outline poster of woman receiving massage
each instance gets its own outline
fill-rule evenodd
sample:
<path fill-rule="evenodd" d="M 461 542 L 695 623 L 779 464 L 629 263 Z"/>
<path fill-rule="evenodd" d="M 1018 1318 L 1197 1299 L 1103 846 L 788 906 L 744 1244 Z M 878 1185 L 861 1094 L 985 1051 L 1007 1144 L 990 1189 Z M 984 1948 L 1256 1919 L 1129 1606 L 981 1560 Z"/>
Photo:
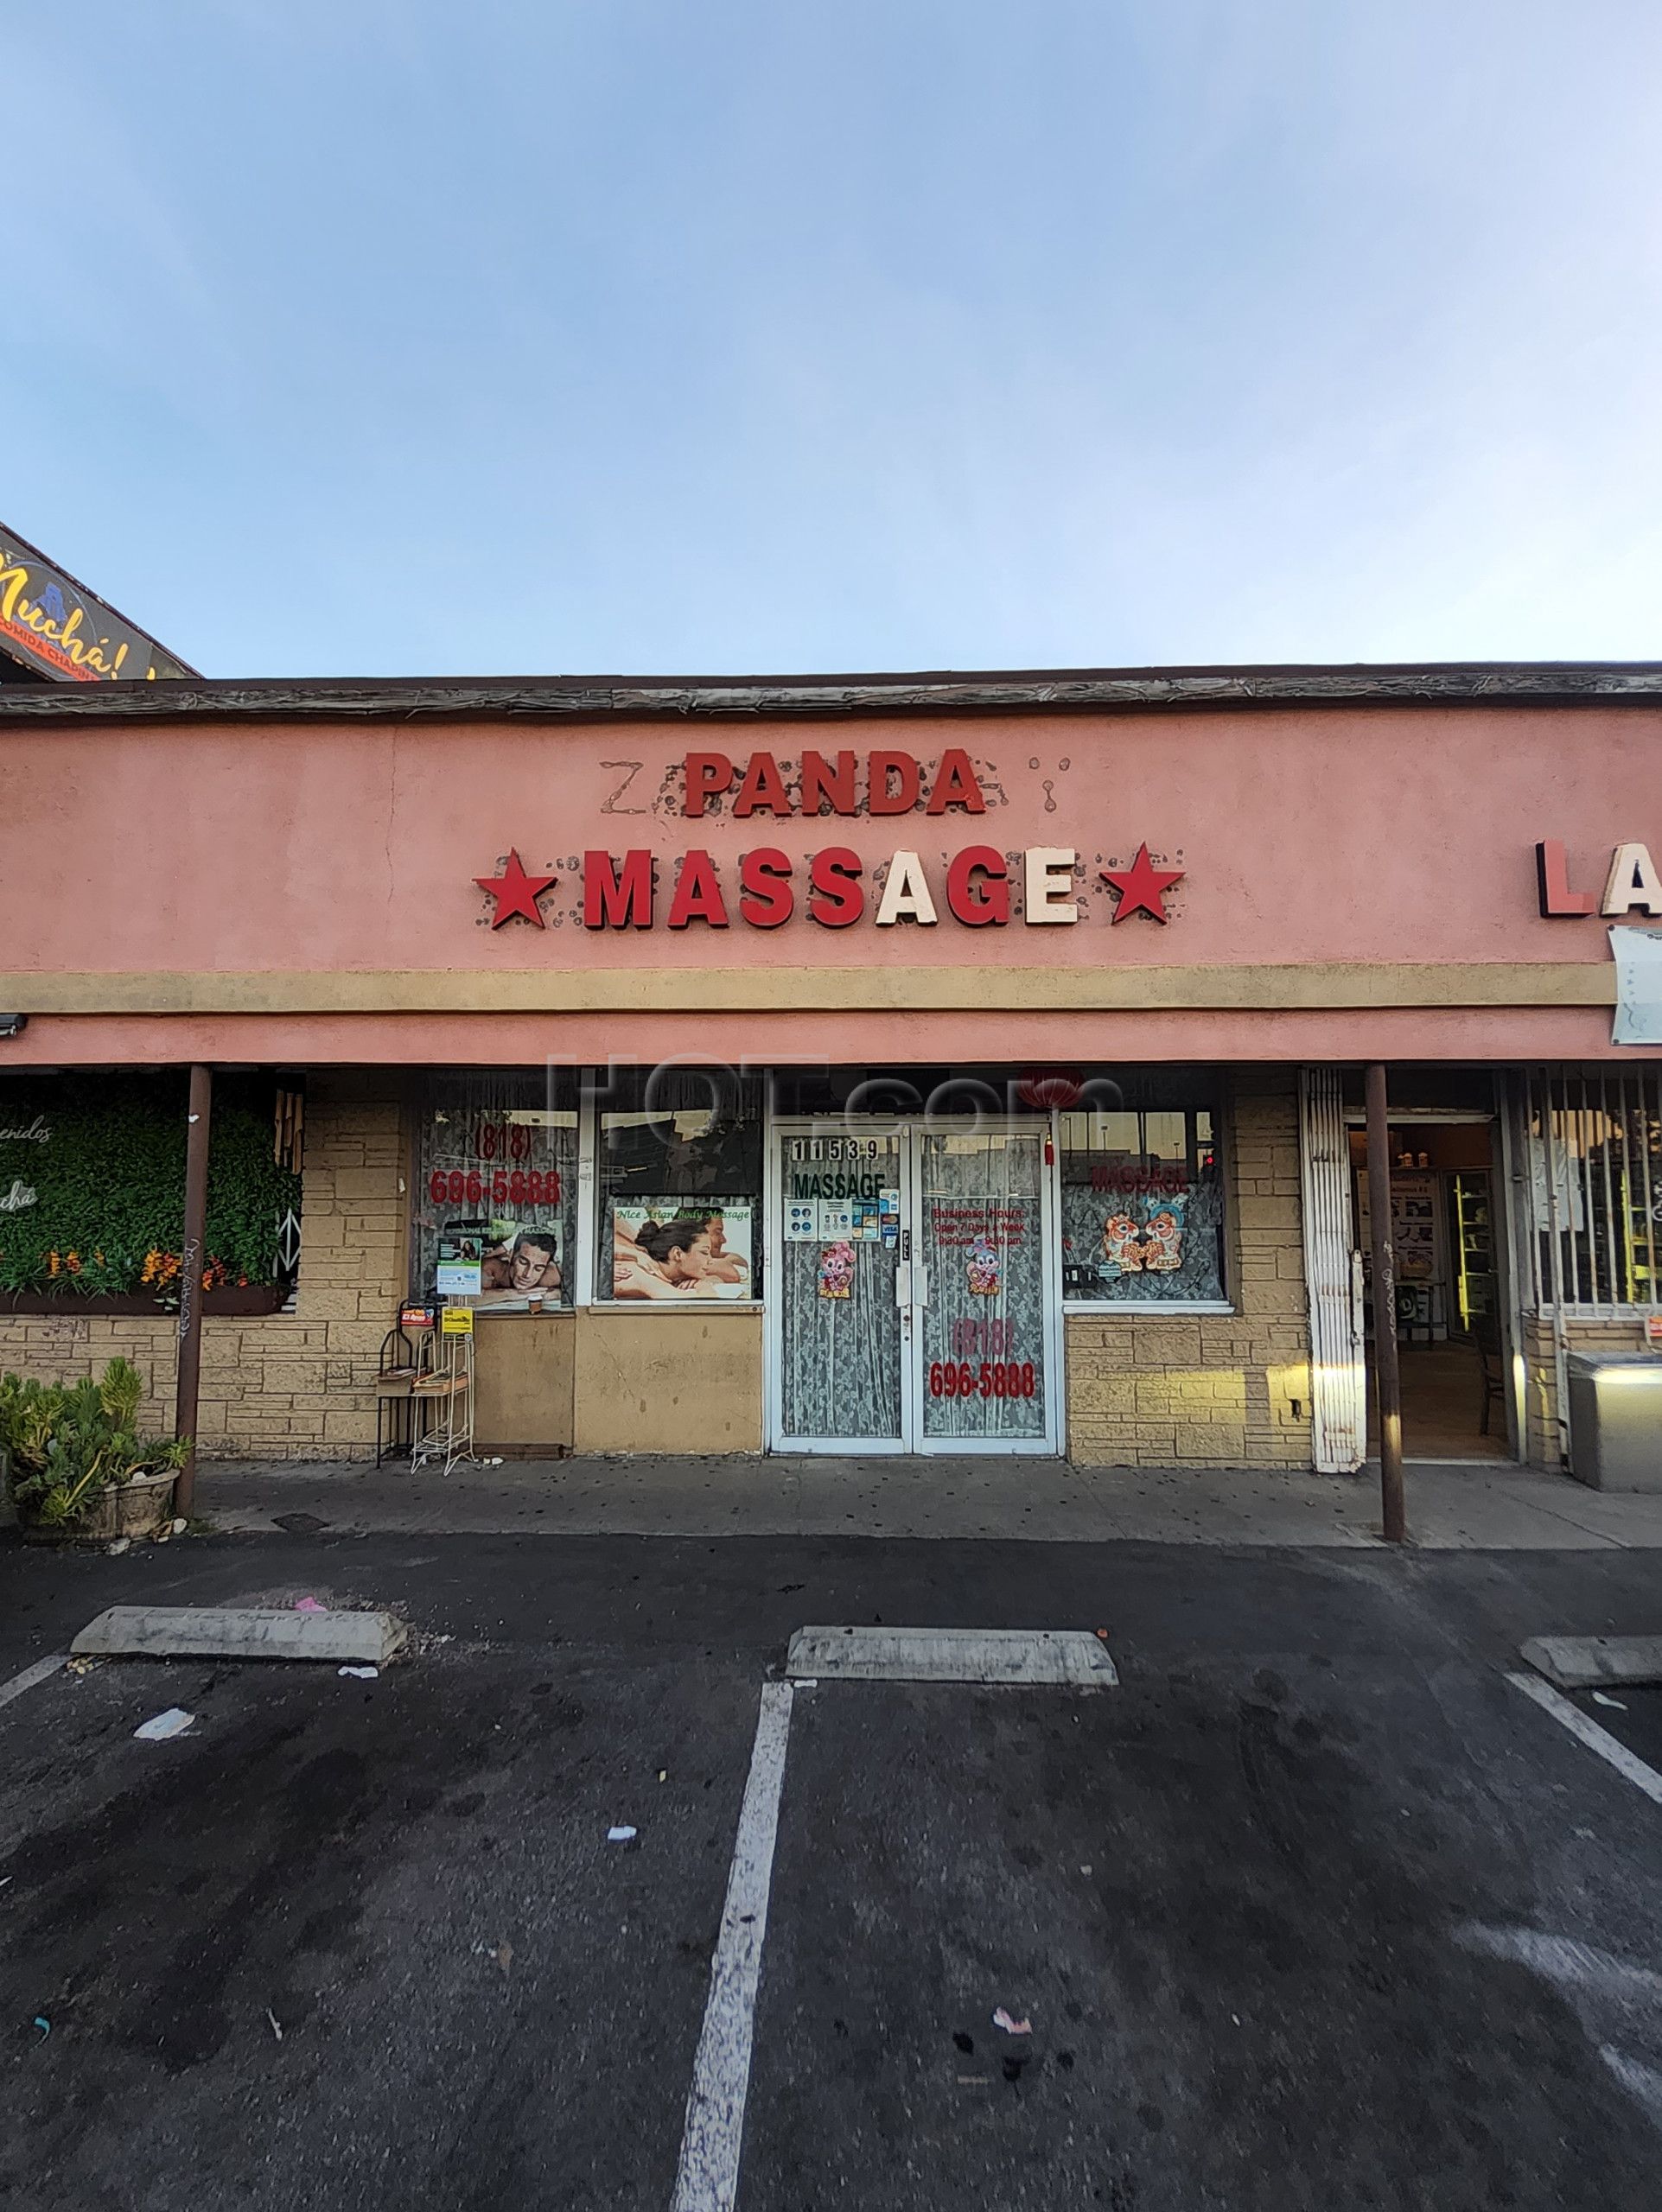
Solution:
<path fill-rule="evenodd" d="M 701 1198 L 616 1203 L 613 1205 L 613 1298 L 621 1300 L 748 1300 L 754 1297 L 751 1237 L 752 1217 L 749 1202 Z"/>

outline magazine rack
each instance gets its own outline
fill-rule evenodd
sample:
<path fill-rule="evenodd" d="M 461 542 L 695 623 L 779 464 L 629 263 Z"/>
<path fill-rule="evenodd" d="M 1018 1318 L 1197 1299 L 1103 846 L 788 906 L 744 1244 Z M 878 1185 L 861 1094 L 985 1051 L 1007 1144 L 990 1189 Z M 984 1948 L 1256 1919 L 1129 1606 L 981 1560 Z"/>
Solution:
<path fill-rule="evenodd" d="M 473 1334 L 441 1332 L 436 1337 L 432 1370 L 416 1377 L 411 1388 L 415 1437 L 411 1453 L 411 1470 L 437 1462 L 447 1475 L 459 1460 L 471 1456 L 473 1445 L 474 1341 Z"/>

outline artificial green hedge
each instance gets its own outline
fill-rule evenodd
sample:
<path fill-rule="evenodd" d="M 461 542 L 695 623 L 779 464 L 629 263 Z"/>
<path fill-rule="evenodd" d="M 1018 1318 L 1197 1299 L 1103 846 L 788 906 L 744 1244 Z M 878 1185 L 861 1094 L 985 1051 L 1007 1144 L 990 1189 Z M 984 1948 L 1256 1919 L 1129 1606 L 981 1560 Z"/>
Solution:
<path fill-rule="evenodd" d="M 99 1075 L 0 1080 L 0 1294 L 49 1291 L 176 1295 L 177 1258 L 182 1243 L 188 1079 L 182 1071 L 153 1076 Z M 205 1258 L 210 1283 L 268 1285 L 274 1280 L 277 1225 L 286 1211 L 300 1206 L 300 1179 L 273 1160 L 273 1088 L 269 1079 L 220 1077 L 213 1087 Z M 44 1143 L 3 1134 L 29 1128 L 40 1117 L 51 1133 Z M 36 1192 L 34 1203 L 10 1210 L 5 1203 L 19 1184 Z"/>

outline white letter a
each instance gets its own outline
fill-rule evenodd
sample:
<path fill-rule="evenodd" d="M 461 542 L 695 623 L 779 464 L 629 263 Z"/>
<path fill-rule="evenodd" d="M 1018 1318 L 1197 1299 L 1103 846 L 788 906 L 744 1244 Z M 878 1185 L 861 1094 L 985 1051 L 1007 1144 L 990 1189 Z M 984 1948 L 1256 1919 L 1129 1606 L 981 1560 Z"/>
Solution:
<path fill-rule="evenodd" d="M 925 925 L 935 925 L 937 915 L 919 855 L 915 851 L 899 850 L 893 855 L 875 918 L 876 926 L 889 926 L 904 918 Z"/>
<path fill-rule="evenodd" d="M 1605 917 L 1622 917 L 1636 906 L 1650 917 L 1662 914 L 1662 884 L 1646 844 L 1627 842 L 1616 847 L 1604 891 L 1601 912 Z"/>

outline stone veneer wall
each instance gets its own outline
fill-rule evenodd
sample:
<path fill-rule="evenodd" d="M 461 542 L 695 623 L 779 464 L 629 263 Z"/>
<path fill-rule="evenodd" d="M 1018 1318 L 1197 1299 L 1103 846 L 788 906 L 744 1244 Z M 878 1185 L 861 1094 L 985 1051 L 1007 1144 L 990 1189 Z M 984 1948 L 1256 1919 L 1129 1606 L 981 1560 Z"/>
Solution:
<path fill-rule="evenodd" d="M 1308 1317 L 1302 1263 L 1296 1071 L 1239 1071 L 1232 1080 L 1228 1130 L 1230 1281 L 1238 1312 L 1229 1315 L 1094 1314 L 1067 1319 L 1068 1452 L 1080 1462 L 1138 1465 L 1309 1465 L 1310 1446 Z M 406 1288 L 407 1166 L 397 1077 L 352 1072 L 312 1077 L 309 1086 L 300 1289 L 295 1313 L 249 1319 L 209 1316 L 205 1324 L 200 1444 L 205 1456 L 305 1459 L 366 1457 L 376 1433 L 373 1382 L 381 1343 Z M 118 1352 L 132 1360 L 148 1379 L 145 1421 L 163 1430 L 171 1424 L 176 1335 L 172 1318 L 103 1317 L 69 1310 L 60 1316 L 0 1318 L 0 1366 L 61 1380 L 95 1371 Z"/>
<path fill-rule="evenodd" d="M 1296 1070 L 1237 1071 L 1232 1080 L 1226 1162 L 1229 1187 L 1226 1219 L 1231 1246 L 1230 1289 L 1238 1311 L 1229 1315 L 1095 1314 L 1067 1318 L 1067 1452 L 1079 1463 L 1133 1465 L 1308 1467 L 1311 1455 L 1308 1306 L 1303 1267 Z"/>
<path fill-rule="evenodd" d="M 407 1198 L 401 1185 L 406 1171 L 401 1111 L 394 1078 L 356 1072 L 312 1077 L 308 1086 L 299 1291 L 294 1313 L 247 1318 L 208 1315 L 204 1323 L 199 1444 L 203 1455 L 303 1459 L 362 1457 L 374 1449 L 374 1381 L 382 1340 L 404 1294 Z M 171 1317 L 101 1316 L 69 1308 L 60 1316 L 0 1316 L 0 1367 L 55 1382 L 97 1372 L 117 1353 L 132 1361 L 148 1380 L 142 1422 L 163 1432 L 172 1427 L 177 1325 Z"/>
<path fill-rule="evenodd" d="M 1537 1313 L 1523 1316 L 1522 1334 L 1525 1357 L 1525 1457 L 1531 1465 L 1554 1471 L 1562 1465 L 1558 1439 L 1557 1371 L 1551 1322 Z M 1646 1348 L 1643 1313 L 1628 1319 L 1567 1319 L 1563 1327 L 1569 1351 L 1633 1351 Z"/>

